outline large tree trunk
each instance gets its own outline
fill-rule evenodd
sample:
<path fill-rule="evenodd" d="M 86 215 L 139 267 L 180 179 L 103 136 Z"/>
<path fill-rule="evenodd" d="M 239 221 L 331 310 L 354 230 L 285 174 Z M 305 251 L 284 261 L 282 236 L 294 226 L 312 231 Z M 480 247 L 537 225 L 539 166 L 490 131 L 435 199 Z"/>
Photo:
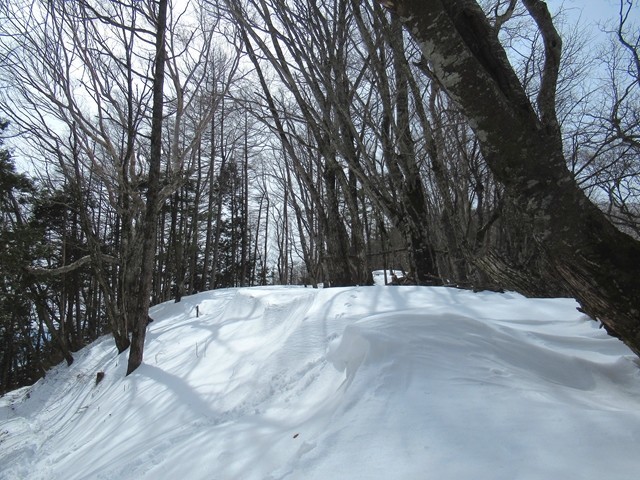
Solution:
<path fill-rule="evenodd" d="M 637 262 L 640 257 L 640 243 L 616 229 L 590 201 L 576 183 L 566 167 L 559 130 L 555 116 L 555 83 L 559 67 L 561 41 L 554 29 L 545 3 L 538 0 L 522 0 L 538 27 L 545 43 L 546 60 L 535 112 L 510 64 L 493 28 L 476 2 L 471 0 L 399 0 L 393 3 L 381 2 L 396 13 L 417 42 L 441 85 L 468 118 L 480 141 L 483 154 L 495 177 L 503 184 L 519 209 L 532 225 L 535 237 L 548 257 L 549 268 L 555 271 L 588 314 L 602 322 L 610 333 L 619 336 L 636 354 L 640 355 L 640 273 Z"/>

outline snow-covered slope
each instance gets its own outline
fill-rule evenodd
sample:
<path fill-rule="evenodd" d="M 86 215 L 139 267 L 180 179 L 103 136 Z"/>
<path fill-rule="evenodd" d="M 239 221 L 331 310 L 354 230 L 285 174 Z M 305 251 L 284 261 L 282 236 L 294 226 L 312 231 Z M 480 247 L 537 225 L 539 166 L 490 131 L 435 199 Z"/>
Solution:
<path fill-rule="evenodd" d="M 60 366 L 35 385 L 0 398 L 0 479 L 223 479 L 506 479 L 636 479 L 640 468 L 640 370 L 636 357 L 577 310 L 573 299 L 527 299 L 515 294 L 476 293 L 446 288 L 376 286 L 318 290 L 289 287 L 233 289 L 203 293 L 154 307 L 143 366 L 126 378 L 126 354 L 118 355 L 110 337 L 101 338 L 78 354 L 72 367 Z M 96 372 L 104 372 L 104 379 L 96 385 Z"/>

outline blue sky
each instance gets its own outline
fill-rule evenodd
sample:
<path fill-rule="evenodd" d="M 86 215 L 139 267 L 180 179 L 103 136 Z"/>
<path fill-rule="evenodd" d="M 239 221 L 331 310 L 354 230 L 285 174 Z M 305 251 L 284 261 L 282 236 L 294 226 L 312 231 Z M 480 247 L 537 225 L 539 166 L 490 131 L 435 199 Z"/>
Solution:
<path fill-rule="evenodd" d="M 581 20 L 584 24 L 593 26 L 597 28 L 598 23 L 614 20 L 617 20 L 619 9 L 619 0 L 547 0 L 547 4 L 554 13 L 559 7 L 563 5 L 570 15 Z M 633 0 L 634 4 L 632 15 L 637 23 L 640 18 L 640 0 Z"/>

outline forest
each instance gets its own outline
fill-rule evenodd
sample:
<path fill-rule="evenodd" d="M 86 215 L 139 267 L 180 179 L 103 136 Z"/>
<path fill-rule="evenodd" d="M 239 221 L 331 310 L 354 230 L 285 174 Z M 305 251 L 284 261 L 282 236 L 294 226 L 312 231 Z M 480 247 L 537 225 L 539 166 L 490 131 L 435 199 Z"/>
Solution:
<path fill-rule="evenodd" d="M 103 334 L 112 334 L 119 352 L 130 349 L 128 374 L 142 362 L 149 305 L 208 290 L 244 286 L 292 284 L 331 287 L 372 284 L 372 270 L 400 269 L 414 284 L 515 291 L 531 297 L 575 297 L 583 310 L 640 355 L 640 41 L 637 0 L 618 0 L 614 22 L 600 25 L 607 40 L 598 42 L 566 13 L 538 0 L 386 0 L 0 0 L 0 393 L 34 382 L 60 361 L 73 362 L 74 353 Z"/>

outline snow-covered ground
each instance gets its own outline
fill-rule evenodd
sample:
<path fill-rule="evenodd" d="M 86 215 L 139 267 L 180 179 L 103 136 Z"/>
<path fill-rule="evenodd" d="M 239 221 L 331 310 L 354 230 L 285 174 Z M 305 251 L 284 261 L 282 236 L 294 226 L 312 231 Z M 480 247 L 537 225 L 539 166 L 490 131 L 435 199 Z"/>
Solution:
<path fill-rule="evenodd" d="M 126 354 L 118 355 L 111 337 L 103 337 L 76 355 L 73 366 L 60 365 L 34 386 L 15 391 L 0 399 L 0 479 L 210 480 L 281 479 L 465 479 L 528 479 L 629 480 L 638 478 L 640 467 L 640 368 L 637 358 L 576 309 L 576 302 L 566 299 L 526 299 L 517 294 L 477 293 L 447 288 L 378 286 L 329 289 L 282 287 L 230 289 L 204 293 L 153 307 L 143 366 L 126 378 Z M 97 372 L 104 372 L 104 379 L 96 385 Z"/>

